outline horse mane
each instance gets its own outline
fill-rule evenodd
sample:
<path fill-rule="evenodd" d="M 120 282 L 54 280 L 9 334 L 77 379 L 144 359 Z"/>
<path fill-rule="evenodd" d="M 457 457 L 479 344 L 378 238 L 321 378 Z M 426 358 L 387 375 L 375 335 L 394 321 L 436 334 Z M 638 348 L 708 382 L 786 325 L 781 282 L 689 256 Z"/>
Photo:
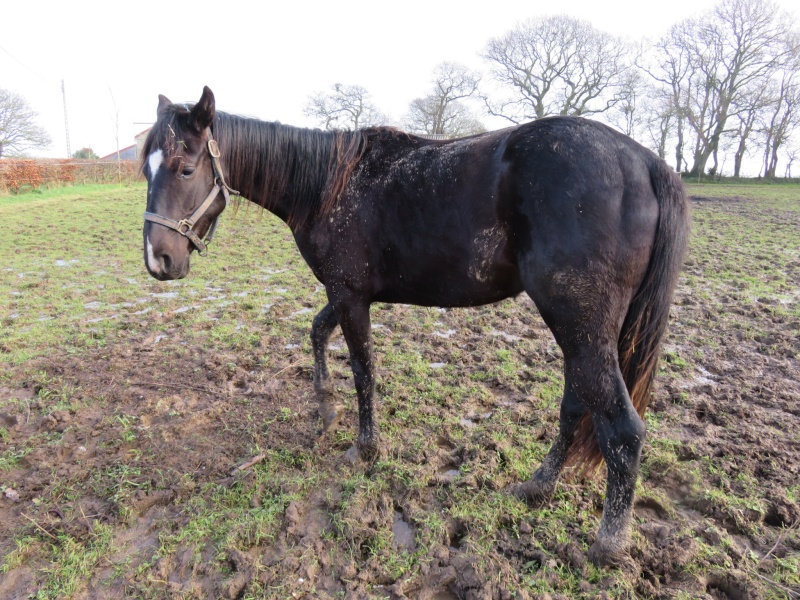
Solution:
<path fill-rule="evenodd" d="M 285 218 L 291 227 L 301 227 L 312 217 L 323 217 L 331 211 L 345 188 L 353 170 L 363 155 L 369 139 L 375 134 L 370 130 L 348 131 L 324 131 L 317 129 L 306 129 L 225 113 L 217 111 L 212 126 L 212 132 L 220 147 L 222 166 L 229 182 L 234 182 L 241 195 L 256 204 L 270 210 L 283 198 L 291 201 Z M 143 166 L 153 149 L 162 148 L 168 153 L 164 160 L 177 160 L 182 154 L 182 148 L 197 150 L 188 146 L 196 136 L 185 136 L 192 140 L 183 141 L 177 138 L 189 125 L 189 115 L 192 105 L 180 105 L 172 104 L 161 116 L 147 137 L 143 152 Z"/>

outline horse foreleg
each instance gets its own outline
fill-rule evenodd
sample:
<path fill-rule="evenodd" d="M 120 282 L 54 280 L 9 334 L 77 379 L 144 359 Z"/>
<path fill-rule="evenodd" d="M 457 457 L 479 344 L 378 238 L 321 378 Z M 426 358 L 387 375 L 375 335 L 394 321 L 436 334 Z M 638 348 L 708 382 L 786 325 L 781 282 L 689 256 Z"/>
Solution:
<path fill-rule="evenodd" d="M 334 308 L 349 350 L 351 363 L 358 400 L 359 431 L 356 444 L 356 448 L 362 459 L 369 462 L 374 460 L 378 455 L 377 430 L 373 413 L 374 375 L 369 309 L 369 304 L 359 299 L 335 302 Z"/>
<path fill-rule="evenodd" d="M 341 406 L 335 402 L 334 391 L 329 378 L 326 356 L 327 345 L 331 335 L 338 323 L 337 317 L 330 302 L 318 313 L 313 322 L 311 332 L 311 338 L 314 361 L 314 385 L 319 407 L 319 413 L 323 424 L 321 436 L 337 425 L 341 411 Z"/>

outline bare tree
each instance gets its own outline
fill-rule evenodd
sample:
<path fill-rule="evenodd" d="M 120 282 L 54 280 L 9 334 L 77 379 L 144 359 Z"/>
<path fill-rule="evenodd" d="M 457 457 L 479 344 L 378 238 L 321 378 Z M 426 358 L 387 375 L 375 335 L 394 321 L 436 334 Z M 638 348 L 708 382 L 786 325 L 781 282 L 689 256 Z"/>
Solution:
<path fill-rule="evenodd" d="M 786 152 L 788 160 L 786 165 L 784 177 L 788 179 L 792 177 L 791 173 L 792 165 L 794 161 L 800 153 L 800 147 L 796 146 L 786 147 Z"/>
<path fill-rule="evenodd" d="M 741 96 L 733 115 L 737 128 L 730 130 L 731 137 L 737 141 L 737 147 L 734 154 L 734 177 L 741 176 L 742 163 L 749 148 L 748 143 L 752 134 L 756 131 L 763 110 L 772 102 L 767 88 L 763 85 L 758 85 L 753 87 Z"/>
<path fill-rule="evenodd" d="M 491 64 L 491 73 L 495 81 L 513 93 L 506 99 L 494 102 L 484 97 L 488 112 L 516 123 L 529 119 L 558 114 L 588 115 L 604 112 L 619 101 L 618 91 L 621 85 L 621 78 L 627 67 L 627 46 L 618 38 L 594 28 L 590 23 L 564 15 L 526 21 L 503 36 L 490 40 L 482 56 Z"/>
<path fill-rule="evenodd" d="M 798 35 L 792 35 L 788 41 L 792 53 L 790 59 L 774 79 L 771 86 L 772 91 L 773 103 L 767 107 L 762 134 L 764 141 L 763 174 L 767 177 L 775 177 L 778 159 L 778 151 L 790 137 L 793 132 L 800 124 L 800 40 Z"/>
<path fill-rule="evenodd" d="M 45 148 L 51 143 L 51 139 L 45 130 L 36 124 L 37 113 L 33 110 L 25 99 L 21 95 L 0 88 L 0 157 L 9 152 L 18 154 L 30 149 Z"/>
<path fill-rule="evenodd" d="M 408 114 L 405 119 L 405 126 L 412 132 L 433 135 L 443 135 L 453 137 L 478 133 L 485 131 L 485 126 L 477 119 L 469 108 L 463 101 L 477 93 L 480 77 L 459 63 L 446 62 L 438 65 L 434 71 L 433 88 L 427 96 L 413 100 L 410 104 Z"/>
<path fill-rule="evenodd" d="M 629 69 L 622 74 L 617 95 L 620 100 L 605 114 L 608 121 L 628 136 L 638 138 L 637 134 L 644 122 L 645 116 L 643 109 L 643 105 L 647 93 L 646 82 L 642 73 L 634 69 Z"/>
<path fill-rule="evenodd" d="M 670 136 L 670 129 L 674 131 L 675 147 L 675 168 L 679 173 L 685 169 L 687 113 L 688 99 L 694 92 L 696 81 L 695 73 L 697 69 L 692 59 L 688 41 L 691 37 L 691 22 L 685 21 L 671 27 L 667 35 L 656 43 L 654 52 L 641 55 L 636 64 L 653 78 L 656 84 L 660 85 L 662 98 L 658 112 L 657 127 L 662 130 L 659 135 Z"/>
<path fill-rule="evenodd" d="M 678 130 L 678 121 L 677 114 L 668 95 L 663 94 L 659 89 L 649 88 L 642 101 L 640 110 L 641 116 L 641 141 L 657 153 L 660 158 L 666 159 L 667 143 Z"/>
<path fill-rule="evenodd" d="M 715 165 L 708 170 L 713 173 L 717 167 L 717 156 L 730 116 L 755 108 L 747 104 L 754 97 L 752 89 L 766 83 L 788 58 L 785 39 L 791 30 L 791 20 L 771 0 L 724 0 L 709 13 L 699 18 L 685 21 L 673 27 L 670 38 L 661 45 L 668 46 L 671 55 L 680 55 L 688 61 L 686 76 L 680 83 L 680 96 L 683 112 L 695 138 L 693 163 L 689 174 L 700 175 L 707 170 L 709 159 L 713 159 Z"/>
<path fill-rule="evenodd" d="M 775 178 L 778 160 L 778 151 L 800 124 L 800 82 L 796 81 L 781 90 L 781 94 L 775 104 L 768 127 L 765 131 L 766 140 L 764 154 L 764 176 Z"/>
<path fill-rule="evenodd" d="M 311 95 L 304 109 L 304 114 L 315 119 L 320 126 L 328 130 L 340 129 L 355 130 L 361 128 L 385 123 L 388 119 L 374 106 L 369 93 L 363 86 L 335 83 L 327 92 L 321 92 Z"/>

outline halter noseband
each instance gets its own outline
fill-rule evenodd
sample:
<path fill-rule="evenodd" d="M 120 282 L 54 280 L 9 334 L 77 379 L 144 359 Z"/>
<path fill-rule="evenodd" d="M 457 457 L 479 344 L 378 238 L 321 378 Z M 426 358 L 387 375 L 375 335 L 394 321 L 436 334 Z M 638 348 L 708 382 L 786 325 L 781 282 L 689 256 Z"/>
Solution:
<path fill-rule="evenodd" d="M 218 145 L 209 132 L 207 146 L 211 159 L 214 176 L 214 185 L 204 201 L 189 217 L 178 221 L 161 216 L 157 214 L 145 211 L 144 220 L 159 224 L 176 231 L 189 239 L 196 248 L 200 256 L 207 256 L 207 245 L 212 241 L 219 217 L 218 215 L 211 224 L 204 241 L 192 229 L 199 219 L 204 215 L 218 195 L 221 190 L 225 200 L 226 208 L 230 201 L 230 194 L 239 195 L 239 192 L 229 187 L 225 181 L 219 161 L 220 153 Z"/>

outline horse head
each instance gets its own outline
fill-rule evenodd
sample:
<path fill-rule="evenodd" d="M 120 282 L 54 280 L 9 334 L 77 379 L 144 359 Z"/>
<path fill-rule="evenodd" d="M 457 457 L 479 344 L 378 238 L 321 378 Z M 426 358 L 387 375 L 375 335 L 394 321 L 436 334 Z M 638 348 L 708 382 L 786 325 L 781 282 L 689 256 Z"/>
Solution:
<path fill-rule="evenodd" d="M 145 264 L 149 273 L 158 280 L 181 279 L 189 273 L 191 252 L 196 249 L 202 256 L 206 248 L 202 237 L 208 233 L 210 239 L 217 218 L 225 208 L 229 191 L 219 168 L 218 158 L 219 152 L 211 135 L 211 128 L 215 115 L 215 100 L 211 90 L 206 86 L 198 103 L 192 106 L 174 104 L 163 95 L 159 96 L 156 122 L 147 137 L 142 158 L 142 171 L 147 180 L 147 207 L 143 231 Z"/>

